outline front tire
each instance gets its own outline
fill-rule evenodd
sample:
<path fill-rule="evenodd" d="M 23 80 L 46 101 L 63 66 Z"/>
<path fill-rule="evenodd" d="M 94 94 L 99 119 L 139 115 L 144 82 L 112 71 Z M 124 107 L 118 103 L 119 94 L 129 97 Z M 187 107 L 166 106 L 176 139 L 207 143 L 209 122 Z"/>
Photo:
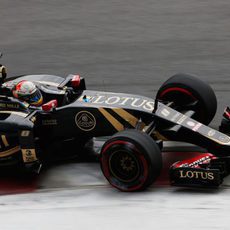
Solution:
<path fill-rule="evenodd" d="M 212 88 L 207 84 L 201 80 L 193 76 L 186 74 L 176 74 L 170 78 L 165 82 L 163 84 L 159 89 L 157 93 L 156 99 L 165 102 L 173 102 L 175 107 L 180 109 L 189 105 L 191 109 L 195 111 L 194 119 L 204 124 L 208 125 L 212 120 L 215 115 L 217 108 L 217 100 L 214 92 Z"/>
<path fill-rule="evenodd" d="M 122 191 L 129 192 L 143 190 L 149 186 L 156 180 L 160 173 L 162 168 L 162 159 L 161 152 L 158 145 L 156 143 L 150 136 L 146 134 L 136 130 L 126 130 L 120 132 L 116 134 L 104 144 L 101 151 L 101 155 L 100 159 L 102 172 L 111 185 Z"/>

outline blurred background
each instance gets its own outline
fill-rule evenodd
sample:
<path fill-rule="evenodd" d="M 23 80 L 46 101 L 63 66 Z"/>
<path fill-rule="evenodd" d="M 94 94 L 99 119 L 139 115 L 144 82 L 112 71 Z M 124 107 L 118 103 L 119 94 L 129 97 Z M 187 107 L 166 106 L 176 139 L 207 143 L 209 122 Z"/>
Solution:
<path fill-rule="evenodd" d="M 85 77 L 88 88 L 93 89 L 141 94 L 146 96 L 153 97 L 156 91 L 163 82 L 175 73 L 182 72 L 193 74 L 210 83 L 216 92 L 219 100 L 219 113 L 222 113 L 223 107 L 228 102 L 223 95 L 222 91 L 228 91 L 228 87 L 230 68 L 229 62 L 230 56 L 230 37 L 229 22 L 230 2 L 226 0 L 193 0 L 189 1 L 179 0 L 144 0 L 140 1 L 134 0 L 99 0 L 95 1 L 85 0 L 22 0 L 0 0 L 0 27 L 1 31 L 0 44 L 0 49 L 4 54 L 2 61 L 8 68 L 9 76 L 32 73 L 45 73 L 66 76 L 70 73 L 78 73 Z M 214 122 L 216 126 L 220 119 L 219 114 Z"/>

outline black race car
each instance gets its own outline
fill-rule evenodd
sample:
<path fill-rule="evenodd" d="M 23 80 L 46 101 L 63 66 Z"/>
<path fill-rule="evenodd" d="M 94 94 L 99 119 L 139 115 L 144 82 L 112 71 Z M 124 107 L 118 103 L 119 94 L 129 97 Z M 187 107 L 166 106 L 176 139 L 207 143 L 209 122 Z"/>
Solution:
<path fill-rule="evenodd" d="M 210 153 L 182 162 L 176 162 L 170 169 L 170 180 L 173 185 L 204 186 L 217 186 L 222 183 L 224 177 L 229 174 L 229 161 L 230 137 L 223 133 L 207 126 L 215 115 L 217 104 L 215 95 L 210 86 L 195 77 L 185 74 L 176 74 L 164 83 L 159 89 L 155 99 L 145 97 L 137 95 L 86 90 L 85 80 L 77 75 L 70 75 L 66 78 L 52 75 L 27 75 L 10 78 L 1 78 L 5 81 L 0 85 L 0 166 L 16 165 L 25 168 L 29 171 L 38 173 L 43 163 L 58 156 L 69 157 L 69 152 L 74 151 L 74 154 L 81 154 L 83 148 L 88 141 L 94 137 L 105 136 L 111 136 L 102 147 L 100 155 L 101 169 L 110 184 L 122 191 L 135 191 L 145 189 L 156 180 L 162 170 L 162 160 L 161 151 L 164 141 L 182 141 L 192 143 L 206 148 Z M 16 83 L 23 80 L 33 81 L 41 91 L 45 100 L 41 107 L 34 107 L 11 96 L 11 89 Z M 229 121 L 230 113 L 226 110 L 225 119 L 221 126 L 221 130 L 225 131 Z"/>

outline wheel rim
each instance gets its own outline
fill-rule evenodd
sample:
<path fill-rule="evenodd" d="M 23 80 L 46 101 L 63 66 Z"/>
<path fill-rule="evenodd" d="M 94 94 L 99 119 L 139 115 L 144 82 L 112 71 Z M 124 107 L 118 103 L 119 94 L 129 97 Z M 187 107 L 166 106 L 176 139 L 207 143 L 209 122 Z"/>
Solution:
<path fill-rule="evenodd" d="M 142 188 L 148 177 L 148 173 L 149 167 L 147 162 L 145 158 L 136 147 L 132 143 L 124 141 L 116 140 L 107 144 L 102 150 L 101 165 L 103 173 L 112 186 L 122 191 L 136 191 Z M 124 165 L 131 167 L 132 171 L 128 176 L 123 169 Z M 126 156 L 130 157 L 132 159 L 125 162 Z M 116 169 L 116 166 L 120 164 L 119 169 Z M 119 159 L 124 161 L 119 163 Z M 134 163 L 132 164 L 132 160 Z"/>
<path fill-rule="evenodd" d="M 132 154 L 126 150 L 118 150 L 120 151 L 116 151 L 110 156 L 109 161 L 109 168 L 111 172 L 112 175 L 119 180 L 125 182 L 131 182 L 137 179 L 140 174 L 140 165 L 135 155 L 133 154 Z"/>

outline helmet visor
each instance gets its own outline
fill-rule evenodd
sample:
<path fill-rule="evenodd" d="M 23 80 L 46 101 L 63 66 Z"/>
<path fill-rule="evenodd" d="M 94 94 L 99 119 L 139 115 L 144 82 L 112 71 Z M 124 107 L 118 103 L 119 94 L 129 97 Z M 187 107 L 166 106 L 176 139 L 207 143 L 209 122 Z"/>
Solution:
<path fill-rule="evenodd" d="M 38 106 L 42 104 L 43 98 L 41 92 L 39 90 L 35 90 L 32 94 L 24 96 L 23 97 L 24 100 L 33 105 Z"/>

